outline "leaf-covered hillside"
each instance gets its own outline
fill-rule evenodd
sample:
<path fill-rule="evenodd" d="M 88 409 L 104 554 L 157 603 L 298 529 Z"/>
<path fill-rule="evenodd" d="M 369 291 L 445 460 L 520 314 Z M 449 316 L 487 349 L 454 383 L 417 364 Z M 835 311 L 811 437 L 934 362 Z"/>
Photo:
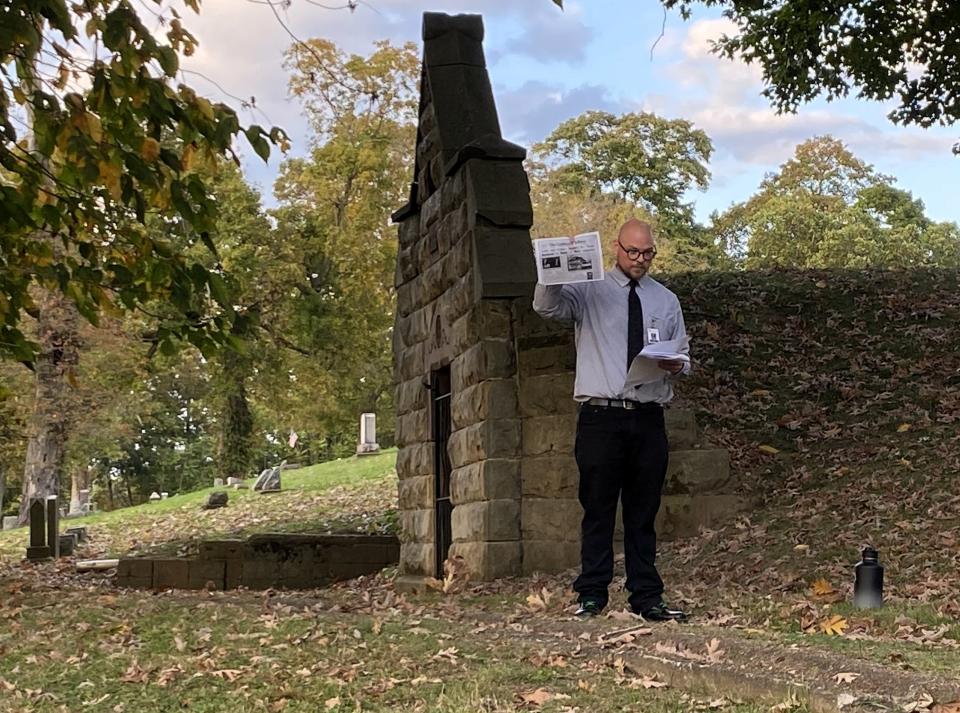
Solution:
<path fill-rule="evenodd" d="M 669 547 L 665 558 L 680 578 L 689 576 L 691 562 L 701 568 L 686 584 L 691 600 L 711 600 L 707 589 L 719 585 L 731 595 L 805 592 L 821 576 L 839 587 L 849 587 L 860 548 L 869 543 L 879 548 L 888 572 L 888 594 L 912 603 L 931 603 L 941 615 L 959 615 L 960 563 L 957 545 L 960 538 L 960 298 L 957 271 L 926 270 L 891 272 L 798 271 L 697 274 L 662 277 L 683 302 L 697 372 L 680 387 L 678 403 L 694 408 L 708 441 L 730 449 L 732 464 L 754 506 L 735 526 Z"/>

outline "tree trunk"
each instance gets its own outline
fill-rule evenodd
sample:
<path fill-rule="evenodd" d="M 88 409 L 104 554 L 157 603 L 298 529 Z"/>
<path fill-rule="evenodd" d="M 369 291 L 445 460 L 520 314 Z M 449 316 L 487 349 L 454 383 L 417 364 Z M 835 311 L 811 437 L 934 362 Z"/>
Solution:
<path fill-rule="evenodd" d="M 58 494 L 61 472 L 63 464 L 67 414 L 66 402 L 67 376 L 77 365 L 79 353 L 78 315 L 72 302 L 58 292 L 44 290 L 39 293 L 38 340 L 40 348 L 35 365 L 36 394 L 29 429 L 19 522 L 26 524 L 31 499 Z"/>
<path fill-rule="evenodd" d="M 229 349 L 222 354 L 223 412 L 219 421 L 221 430 L 219 442 L 218 475 L 225 480 L 230 477 L 246 478 L 251 475 L 253 418 L 249 406 L 245 383 L 250 361 L 246 356 Z"/>
<path fill-rule="evenodd" d="M 6 487 L 6 469 L 0 465 L 0 515 L 2 515 L 4 508 L 4 502 Z"/>

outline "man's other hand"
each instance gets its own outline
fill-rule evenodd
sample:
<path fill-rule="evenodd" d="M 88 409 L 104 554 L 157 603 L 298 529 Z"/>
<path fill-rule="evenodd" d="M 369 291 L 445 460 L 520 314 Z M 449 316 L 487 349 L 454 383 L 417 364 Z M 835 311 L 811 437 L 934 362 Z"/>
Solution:
<path fill-rule="evenodd" d="M 680 360 L 659 360 L 657 364 L 659 368 L 669 372 L 673 375 L 675 375 L 681 372 L 685 363 Z"/>

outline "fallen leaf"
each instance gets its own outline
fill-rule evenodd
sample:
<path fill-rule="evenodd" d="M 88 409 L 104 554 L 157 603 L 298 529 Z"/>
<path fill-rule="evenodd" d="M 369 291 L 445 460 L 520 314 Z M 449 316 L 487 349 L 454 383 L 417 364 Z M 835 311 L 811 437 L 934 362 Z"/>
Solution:
<path fill-rule="evenodd" d="M 527 693 L 521 693 L 520 698 L 524 703 L 536 706 L 541 706 L 557 697 L 552 693 L 543 688 L 539 688 L 534 691 Z"/>
<path fill-rule="evenodd" d="M 837 707 L 840 709 L 851 705 L 856 702 L 856 697 L 851 694 L 846 693 L 842 693 L 837 695 Z"/>
<path fill-rule="evenodd" d="M 834 678 L 835 682 L 839 684 L 842 683 L 851 683 L 856 679 L 862 674 L 851 672 L 842 672 L 835 675 Z"/>
<path fill-rule="evenodd" d="M 946 703 L 939 703 L 933 706 L 930 713 L 960 713 L 960 699 Z"/>
<path fill-rule="evenodd" d="M 829 635 L 842 635 L 847 625 L 847 620 L 837 614 L 820 622 L 819 625 L 820 629 L 825 633 Z"/>
<path fill-rule="evenodd" d="M 822 578 L 813 582 L 812 589 L 815 595 L 820 596 L 828 595 L 834 593 L 835 590 L 830 582 Z"/>
<path fill-rule="evenodd" d="M 334 697 L 328 699 L 324 702 L 324 706 L 326 710 L 330 710 L 334 708 L 339 707 L 341 703 L 340 697 Z"/>
<path fill-rule="evenodd" d="M 758 450 L 764 453 L 771 455 L 775 455 L 779 453 L 779 449 L 769 445 L 763 445 L 758 446 Z"/>
<path fill-rule="evenodd" d="M 912 423 L 901 423 L 896 429 L 898 433 L 902 433 L 912 430 Z"/>

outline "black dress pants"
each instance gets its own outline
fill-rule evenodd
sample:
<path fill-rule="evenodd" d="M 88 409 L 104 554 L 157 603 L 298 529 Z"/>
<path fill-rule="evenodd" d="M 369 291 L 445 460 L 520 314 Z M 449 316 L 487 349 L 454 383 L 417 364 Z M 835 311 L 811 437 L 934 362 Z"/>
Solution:
<path fill-rule="evenodd" d="M 659 603 L 663 590 L 663 583 L 655 566 L 656 548 L 655 518 L 659 509 L 668 460 L 668 447 L 662 407 L 656 404 L 644 404 L 633 410 L 584 404 L 580 409 L 577 428 L 575 454 L 580 475 L 579 499 L 584 511 L 582 524 L 581 573 L 573 585 L 581 600 L 592 599 L 605 606 L 608 600 L 608 587 L 613 577 L 613 540 L 618 500 L 622 500 L 626 578 L 629 602 L 633 608 L 642 610 Z"/>

